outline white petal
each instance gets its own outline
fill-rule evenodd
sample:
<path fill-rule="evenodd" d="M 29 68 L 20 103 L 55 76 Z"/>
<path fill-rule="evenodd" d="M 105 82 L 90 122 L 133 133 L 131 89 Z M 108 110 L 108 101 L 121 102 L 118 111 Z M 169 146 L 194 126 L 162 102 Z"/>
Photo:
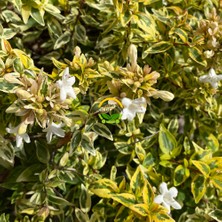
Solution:
<path fill-rule="evenodd" d="M 222 79 L 222 75 L 217 75 L 216 77 L 216 81 L 221 81 Z"/>
<path fill-rule="evenodd" d="M 218 88 L 218 83 L 216 82 L 211 81 L 210 83 L 213 88 L 216 89 Z"/>
<path fill-rule="evenodd" d="M 60 90 L 60 97 L 61 101 L 64 101 L 66 99 L 67 95 L 66 90 L 62 88 Z"/>
<path fill-rule="evenodd" d="M 23 137 L 22 135 L 24 141 L 27 143 L 30 143 L 31 142 L 30 139 L 29 135 L 26 133 L 24 135 L 23 133 Z"/>
<path fill-rule="evenodd" d="M 134 111 L 137 113 L 145 113 L 146 112 L 146 108 L 138 104 L 137 107 L 136 105 Z"/>
<path fill-rule="evenodd" d="M 67 90 L 67 95 L 74 99 L 76 99 L 76 95 L 73 88 L 69 87 L 71 88 Z"/>
<path fill-rule="evenodd" d="M 178 192 L 178 191 L 175 187 L 171 187 L 169 190 L 170 195 L 173 199 L 174 198 L 177 196 Z"/>
<path fill-rule="evenodd" d="M 138 98 L 133 101 L 134 103 L 138 104 L 142 104 L 146 105 L 146 99 L 143 97 L 139 98 Z"/>
<path fill-rule="evenodd" d="M 63 85 L 64 83 L 65 82 L 66 82 L 70 75 L 69 74 L 69 67 L 65 68 L 65 69 L 63 73 L 62 79 Z"/>
<path fill-rule="evenodd" d="M 62 88 L 63 83 L 62 80 L 59 80 L 56 82 L 60 89 L 61 86 Z"/>
<path fill-rule="evenodd" d="M 64 71 L 63 75 L 68 76 L 69 76 L 69 67 L 66 67 Z"/>
<path fill-rule="evenodd" d="M 52 138 L 52 132 L 47 132 L 46 137 L 48 143 L 50 143 Z"/>
<path fill-rule="evenodd" d="M 6 132 L 10 133 L 14 133 L 13 129 L 11 128 L 6 128 Z"/>
<path fill-rule="evenodd" d="M 182 208 L 180 204 L 176 201 L 174 200 L 175 201 L 171 202 L 171 206 L 175 209 L 181 209 Z"/>
<path fill-rule="evenodd" d="M 131 112 L 129 109 L 125 108 L 124 108 L 122 112 L 122 116 L 121 118 L 122 120 L 129 119 L 127 120 L 132 121 L 135 117 L 136 113 Z"/>
<path fill-rule="evenodd" d="M 74 76 L 72 77 L 67 80 L 68 84 L 68 85 L 72 86 L 75 82 L 75 77 Z"/>
<path fill-rule="evenodd" d="M 163 201 L 162 205 L 168 210 L 168 212 L 169 214 L 171 210 L 170 209 L 170 205 Z"/>
<path fill-rule="evenodd" d="M 158 195 L 154 198 L 154 202 L 158 204 L 161 204 L 163 201 L 163 195 Z"/>
<path fill-rule="evenodd" d="M 58 128 L 53 128 L 53 132 L 51 132 L 59 137 L 64 137 L 65 135 L 64 131 L 62 129 Z"/>
<path fill-rule="evenodd" d="M 17 133 L 18 128 L 19 126 L 12 128 L 10 127 L 6 128 L 6 131 L 9 133 Z"/>
<path fill-rule="evenodd" d="M 200 76 L 199 79 L 200 82 L 204 82 L 205 83 L 209 81 L 209 76 L 207 75 L 202 75 L 204 76 Z"/>
<path fill-rule="evenodd" d="M 162 182 L 159 187 L 160 193 L 162 194 L 166 194 L 164 193 L 168 192 L 167 184 L 164 182 Z"/>
<path fill-rule="evenodd" d="M 125 108 L 129 107 L 132 103 L 132 100 L 128 98 L 126 98 L 126 97 L 122 99 L 122 103 Z"/>
<path fill-rule="evenodd" d="M 16 138 L 16 145 L 17 147 L 21 147 L 23 143 L 22 137 L 19 135 L 17 135 Z"/>
<path fill-rule="evenodd" d="M 216 76 L 215 70 L 212 68 L 209 70 L 209 76 L 212 77 Z"/>

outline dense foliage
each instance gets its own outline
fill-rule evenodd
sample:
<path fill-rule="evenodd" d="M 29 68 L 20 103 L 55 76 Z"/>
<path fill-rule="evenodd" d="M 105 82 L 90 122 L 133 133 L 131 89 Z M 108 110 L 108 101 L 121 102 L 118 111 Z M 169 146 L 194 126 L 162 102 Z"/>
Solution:
<path fill-rule="evenodd" d="M 222 1 L 216 0 L 30 0 L 0 0 L 0 108 L 0 188 L 1 192 L 0 207 L 0 222 L 42 222 L 137 222 L 141 221 L 152 222 L 179 222 L 222 221 L 222 127 L 221 123 L 222 107 L 221 89 L 222 67 Z"/>

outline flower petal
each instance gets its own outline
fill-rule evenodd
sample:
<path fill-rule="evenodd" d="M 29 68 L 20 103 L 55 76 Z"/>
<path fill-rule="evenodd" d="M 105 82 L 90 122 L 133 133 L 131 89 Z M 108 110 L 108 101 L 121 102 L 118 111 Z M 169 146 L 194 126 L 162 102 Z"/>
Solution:
<path fill-rule="evenodd" d="M 167 184 L 164 182 L 162 182 L 159 187 L 160 193 L 162 194 L 166 194 L 164 193 L 168 192 Z"/>
<path fill-rule="evenodd" d="M 71 87 L 70 86 L 67 90 L 67 95 L 74 99 L 76 99 L 76 95 L 73 88 Z"/>
<path fill-rule="evenodd" d="M 204 83 L 208 82 L 209 77 L 207 76 L 209 75 L 204 75 L 199 77 L 199 81 Z"/>
<path fill-rule="evenodd" d="M 122 112 L 122 117 L 121 118 L 122 120 L 129 119 L 127 120 L 132 121 L 136 114 L 137 113 L 131 112 L 130 111 L 130 110 L 126 108 L 124 108 Z"/>
<path fill-rule="evenodd" d="M 171 202 L 171 206 L 175 209 L 181 209 L 182 208 L 180 204 L 176 201 L 174 200 L 175 201 Z"/>
<path fill-rule="evenodd" d="M 61 88 L 60 91 L 60 97 L 61 101 L 64 101 L 66 99 L 67 95 L 66 90 L 63 88 Z"/>
<path fill-rule="evenodd" d="M 209 82 L 214 89 L 217 89 L 218 87 L 218 83 L 216 82 L 211 81 Z"/>
<path fill-rule="evenodd" d="M 47 142 L 50 143 L 52 138 L 52 132 L 50 131 L 48 131 L 46 135 Z"/>
<path fill-rule="evenodd" d="M 163 195 L 158 195 L 154 198 L 154 202 L 158 204 L 161 204 L 163 201 Z"/>
<path fill-rule="evenodd" d="M 64 130 L 61 129 L 57 127 L 53 127 L 52 132 L 54 134 L 58 136 L 59 137 L 64 137 L 65 135 Z"/>
<path fill-rule="evenodd" d="M 171 187 L 169 190 L 170 195 L 173 199 L 174 198 L 177 196 L 178 192 L 178 191 L 175 187 Z"/>
<path fill-rule="evenodd" d="M 67 80 L 68 84 L 68 85 L 72 86 L 75 82 L 75 77 L 73 77 L 75 76 L 71 77 Z"/>
<path fill-rule="evenodd" d="M 169 213 L 171 212 L 170 205 L 164 201 L 163 201 L 162 205 L 168 210 L 168 214 Z"/>
<path fill-rule="evenodd" d="M 16 138 L 16 145 L 17 147 L 21 147 L 23 143 L 22 137 L 19 135 L 17 135 Z"/>
<path fill-rule="evenodd" d="M 216 75 L 216 73 L 214 69 L 212 67 L 209 71 L 209 77 L 215 77 Z"/>
<path fill-rule="evenodd" d="M 31 142 L 30 139 L 29 135 L 26 133 L 22 135 L 23 140 L 27 143 L 30 143 Z"/>
<path fill-rule="evenodd" d="M 129 107 L 132 103 L 132 100 L 128 98 L 126 98 L 126 97 L 122 99 L 122 103 L 125 108 Z"/>

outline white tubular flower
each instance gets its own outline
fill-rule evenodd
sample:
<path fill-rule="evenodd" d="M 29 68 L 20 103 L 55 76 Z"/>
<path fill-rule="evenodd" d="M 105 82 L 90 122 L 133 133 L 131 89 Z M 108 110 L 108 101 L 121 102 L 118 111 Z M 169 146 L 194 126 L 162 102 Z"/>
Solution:
<path fill-rule="evenodd" d="M 174 199 L 177 195 L 178 193 L 178 191 L 175 187 L 171 187 L 168 191 L 167 184 L 164 182 L 162 182 L 159 187 L 160 195 L 158 195 L 154 198 L 154 202 L 158 204 L 162 204 L 168 211 L 169 214 L 170 212 L 170 207 L 173 207 L 175 209 L 181 209 L 181 205 L 175 200 Z"/>
<path fill-rule="evenodd" d="M 65 135 L 65 134 L 64 130 L 61 129 L 62 125 L 61 123 L 59 124 L 57 124 L 53 122 L 51 123 L 49 123 L 47 128 L 42 131 L 45 132 L 46 132 L 46 138 L 48 143 L 50 143 L 52 139 L 53 134 L 58 136 L 59 137 L 64 137 Z"/>
<path fill-rule="evenodd" d="M 212 67 L 209 71 L 208 75 L 204 75 L 199 77 L 199 81 L 205 83 L 210 83 L 213 88 L 217 89 L 218 87 L 218 81 L 221 81 L 222 79 L 222 75 L 216 75 L 215 71 Z"/>
<path fill-rule="evenodd" d="M 31 142 L 30 139 L 29 135 L 26 133 L 19 134 L 18 132 L 19 130 L 20 125 L 16 126 L 18 127 L 11 128 L 11 127 L 6 128 L 6 130 L 8 133 L 12 133 L 16 135 L 16 147 L 21 147 L 23 144 L 23 139 L 26 143 L 30 143 Z"/>
<path fill-rule="evenodd" d="M 143 97 L 133 100 L 130 99 L 125 97 L 125 98 L 122 99 L 122 103 L 124 108 L 122 112 L 122 116 L 121 118 L 122 120 L 129 119 L 127 120 L 132 121 L 135 117 L 137 113 L 145 113 L 146 111 L 146 99 Z"/>
<path fill-rule="evenodd" d="M 76 95 L 73 88 L 72 87 L 72 86 L 75 82 L 75 77 L 70 77 L 69 72 L 69 68 L 67 67 L 64 71 L 64 73 L 62 77 L 62 80 L 58 80 L 57 83 L 57 84 L 60 89 L 60 98 L 63 102 L 65 100 L 67 96 L 69 96 L 74 99 L 76 98 Z"/>

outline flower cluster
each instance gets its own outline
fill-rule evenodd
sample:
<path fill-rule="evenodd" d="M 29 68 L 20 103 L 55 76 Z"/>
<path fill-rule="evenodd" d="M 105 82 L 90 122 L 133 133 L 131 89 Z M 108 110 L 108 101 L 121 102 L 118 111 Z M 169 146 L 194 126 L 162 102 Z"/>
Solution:
<path fill-rule="evenodd" d="M 26 132 L 29 125 L 32 126 L 36 121 L 39 126 L 43 128 L 43 132 L 46 132 L 46 137 L 49 144 L 54 134 L 60 137 L 64 137 L 65 133 L 61 128 L 62 125 L 61 120 L 69 127 L 71 122 L 65 115 L 65 110 L 69 109 L 67 98 L 70 97 L 73 99 L 76 99 L 76 94 L 73 87 L 72 87 L 75 82 L 75 77 L 70 77 L 68 66 L 64 71 L 61 80 L 59 80 L 55 83 L 49 81 L 47 76 L 42 70 L 37 74 L 32 71 L 26 70 L 27 73 L 22 75 L 16 75 L 16 76 L 12 73 L 7 74 L 4 76 L 5 80 L 9 83 L 16 83 L 20 85 L 14 89 L 18 99 L 5 111 L 9 113 L 14 113 L 22 118 L 20 124 L 14 128 L 7 128 L 7 133 L 12 133 L 16 135 L 16 144 L 19 148 L 23 143 L 23 139 L 26 143 L 30 143 L 30 138 Z M 57 121 L 61 123 L 57 124 L 52 121 Z"/>
<path fill-rule="evenodd" d="M 156 83 L 158 78 L 161 77 L 159 73 L 155 71 L 151 71 L 151 67 L 145 65 L 142 69 L 137 63 L 137 49 L 135 45 L 131 44 L 128 49 L 128 53 L 129 61 L 126 68 L 120 67 L 116 67 L 112 72 L 118 73 L 119 78 L 112 78 L 112 80 L 107 82 L 110 91 L 113 96 L 124 97 L 130 97 L 133 95 L 137 95 L 137 97 L 144 97 L 149 103 L 150 97 L 163 99 L 165 101 L 171 101 L 175 96 L 170 92 L 162 90 L 158 90 L 152 87 Z"/>

